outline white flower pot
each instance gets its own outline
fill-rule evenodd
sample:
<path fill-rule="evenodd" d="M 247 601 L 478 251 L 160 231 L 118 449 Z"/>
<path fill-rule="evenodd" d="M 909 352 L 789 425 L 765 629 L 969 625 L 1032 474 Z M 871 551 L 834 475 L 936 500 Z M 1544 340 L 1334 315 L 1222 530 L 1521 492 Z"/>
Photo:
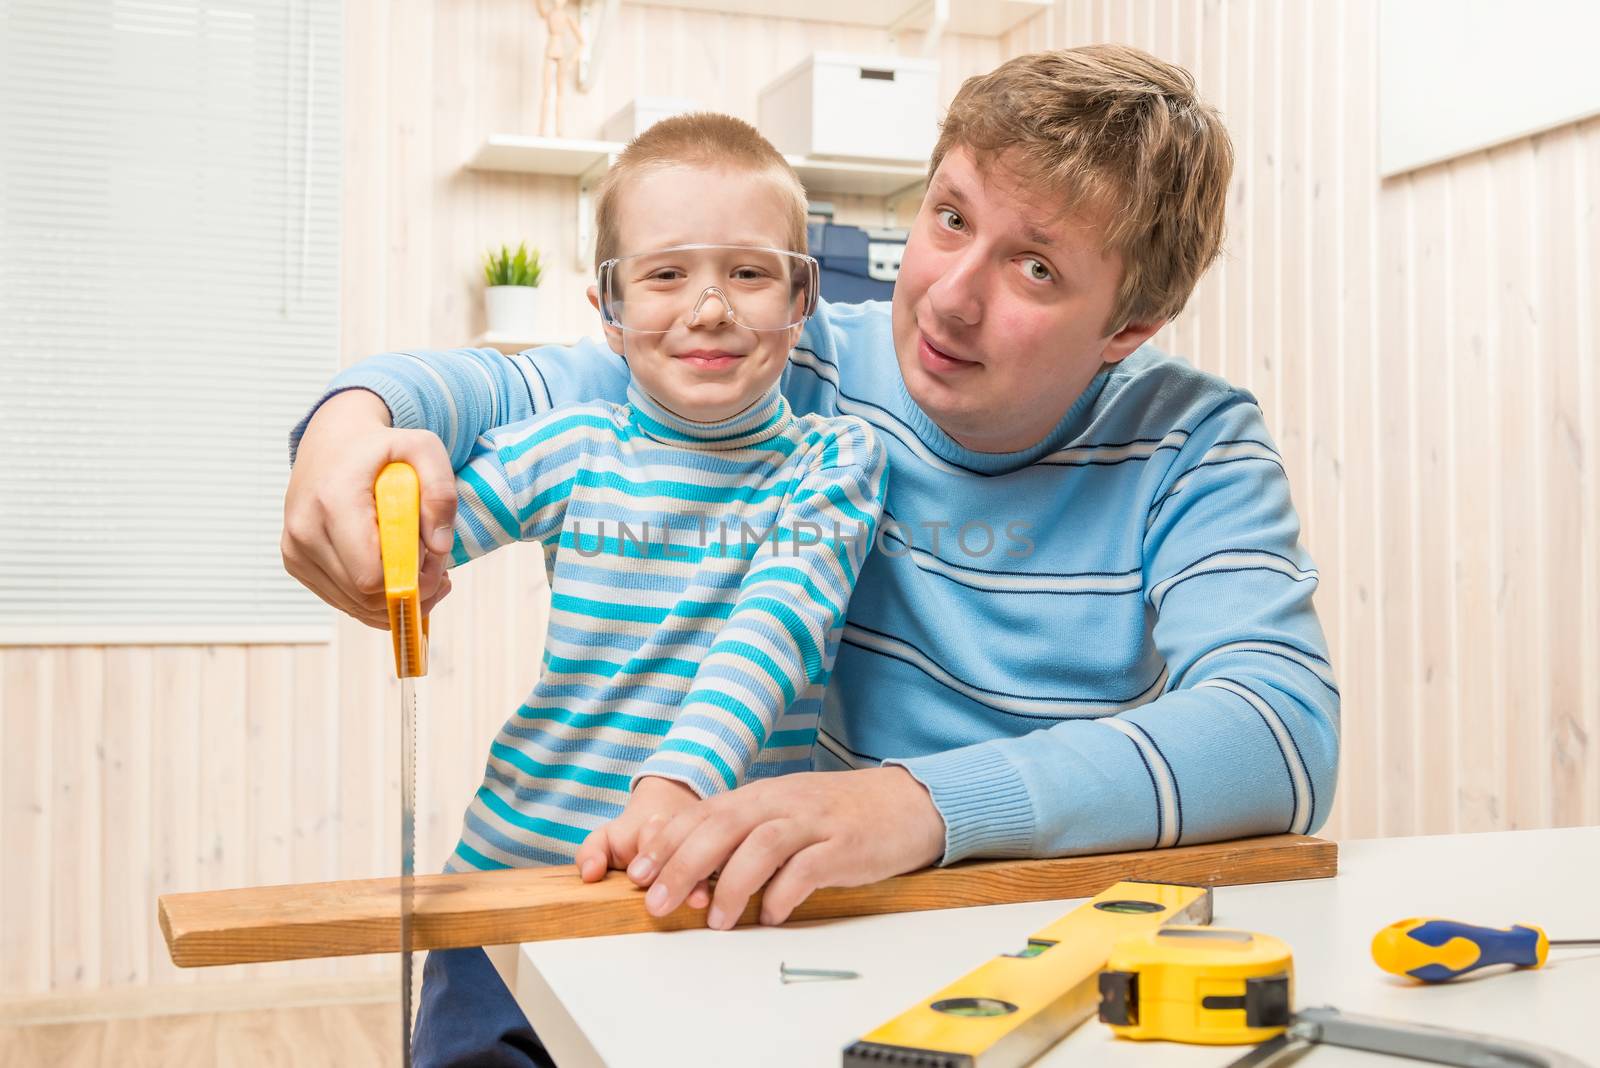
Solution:
<path fill-rule="evenodd" d="M 531 339 L 541 327 L 546 316 L 542 288 L 514 285 L 486 287 L 487 333 L 501 337 Z"/>

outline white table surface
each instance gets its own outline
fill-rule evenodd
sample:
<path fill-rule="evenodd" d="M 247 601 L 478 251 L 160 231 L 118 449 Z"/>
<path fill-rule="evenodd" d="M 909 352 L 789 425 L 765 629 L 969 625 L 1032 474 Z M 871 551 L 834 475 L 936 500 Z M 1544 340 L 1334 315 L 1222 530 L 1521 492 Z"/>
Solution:
<path fill-rule="evenodd" d="M 645 1068 L 839 1065 L 842 1047 L 979 964 L 1014 947 L 1083 900 L 1068 900 L 902 914 L 723 932 L 701 930 L 528 943 L 518 949 L 515 994 L 561 1068 Z M 1380 927 L 1411 915 L 1433 915 L 1487 925 L 1538 924 L 1553 938 L 1600 938 L 1600 827 L 1341 842 L 1339 876 L 1333 879 L 1217 888 L 1213 923 L 1273 934 L 1287 941 L 1295 954 L 1297 1008 L 1328 1004 L 1342 1010 L 1536 1041 L 1600 1066 L 1600 947 L 1554 951 L 1544 970 L 1486 972 L 1442 986 L 1425 987 L 1381 973 L 1369 958 L 1370 939 Z M 1223 1066 L 1248 1049 L 1121 1041 L 1091 1019 L 1034 1063 L 1049 1066 Z M 1355 1068 L 1418 1063 L 1323 1047 L 1308 1055 L 1307 1068 Z M 779 961 L 795 966 L 856 970 L 861 980 L 781 985 Z"/>

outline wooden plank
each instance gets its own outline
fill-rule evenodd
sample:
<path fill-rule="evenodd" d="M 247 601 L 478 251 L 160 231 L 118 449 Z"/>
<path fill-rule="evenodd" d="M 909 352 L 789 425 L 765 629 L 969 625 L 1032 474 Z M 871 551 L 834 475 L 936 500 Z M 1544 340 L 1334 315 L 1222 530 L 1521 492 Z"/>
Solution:
<path fill-rule="evenodd" d="M 1306 836 L 1284 835 L 1238 841 L 1106 855 L 1030 861 L 986 861 L 916 872 L 868 886 L 819 890 L 795 911 L 793 920 L 808 920 L 1090 896 L 1121 879 L 1134 879 L 1215 886 L 1332 877 L 1338 869 L 1335 844 Z M 395 951 L 398 944 L 398 878 L 389 878 L 167 895 L 160 900 L 159 920 L 175 964 L 184 967 Z M 704 911 L 681 908 L 663 919 L 650 916 L 643 907 L 643 894 L 622 873 L 612 873 L 598 884 L 582 884 L 566 866 L 425 876 L 416 879 L 415 939 L 419 950 L 694 928 L 704 925 Z M 759 897 L 748 904 L 739 924 L 755 924 L 760 908 Z"/>

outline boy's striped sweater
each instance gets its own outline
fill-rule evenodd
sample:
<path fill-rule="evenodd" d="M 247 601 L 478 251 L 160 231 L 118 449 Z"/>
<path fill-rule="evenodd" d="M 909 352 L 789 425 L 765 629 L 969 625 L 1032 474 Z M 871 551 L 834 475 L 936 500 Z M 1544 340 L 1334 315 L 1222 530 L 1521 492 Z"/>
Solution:
<path fill-rule="evenodd" d="M 459 474 L 454 565 L 516 540 L 544 545 L 553 599 L 542 673 L 532 694 L 503 727 L 490 750 L 483 784 L 470 804 L 450 871 L 569 862 L 589 832 L 621 813 L 633 782 L 647 774 L 681 781 L 703 796 L 732 789 L 749 778 L 809 767 L 824 686 L 832 667 L 848 601 L 880 514 L 885 472 L 885 451 L 863 421 L 847 417 L 795 416 L 776 389 L 732 419 L 710 424 L 684 421 L 633 386 L 626 405 L 603 402 L 569 405 L 482 436 Z"/>

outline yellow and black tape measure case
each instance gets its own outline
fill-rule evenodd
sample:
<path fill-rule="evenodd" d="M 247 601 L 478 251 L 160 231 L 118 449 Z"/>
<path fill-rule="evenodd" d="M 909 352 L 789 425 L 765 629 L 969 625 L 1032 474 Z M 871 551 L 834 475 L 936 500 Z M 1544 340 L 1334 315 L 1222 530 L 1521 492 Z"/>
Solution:
<path fill-rule="evenodd" d="M 1293 995 L 1292 954 L 1287 944 L 1272 936 L 1232 929 L 1171 925 L 1124 941 L 1115 946 L 1099 979 L 1101 1020 L 1122 1038 L 1226 1045 L 1264 1042 L 1282 1032 L 1291 1020 Z"/>

